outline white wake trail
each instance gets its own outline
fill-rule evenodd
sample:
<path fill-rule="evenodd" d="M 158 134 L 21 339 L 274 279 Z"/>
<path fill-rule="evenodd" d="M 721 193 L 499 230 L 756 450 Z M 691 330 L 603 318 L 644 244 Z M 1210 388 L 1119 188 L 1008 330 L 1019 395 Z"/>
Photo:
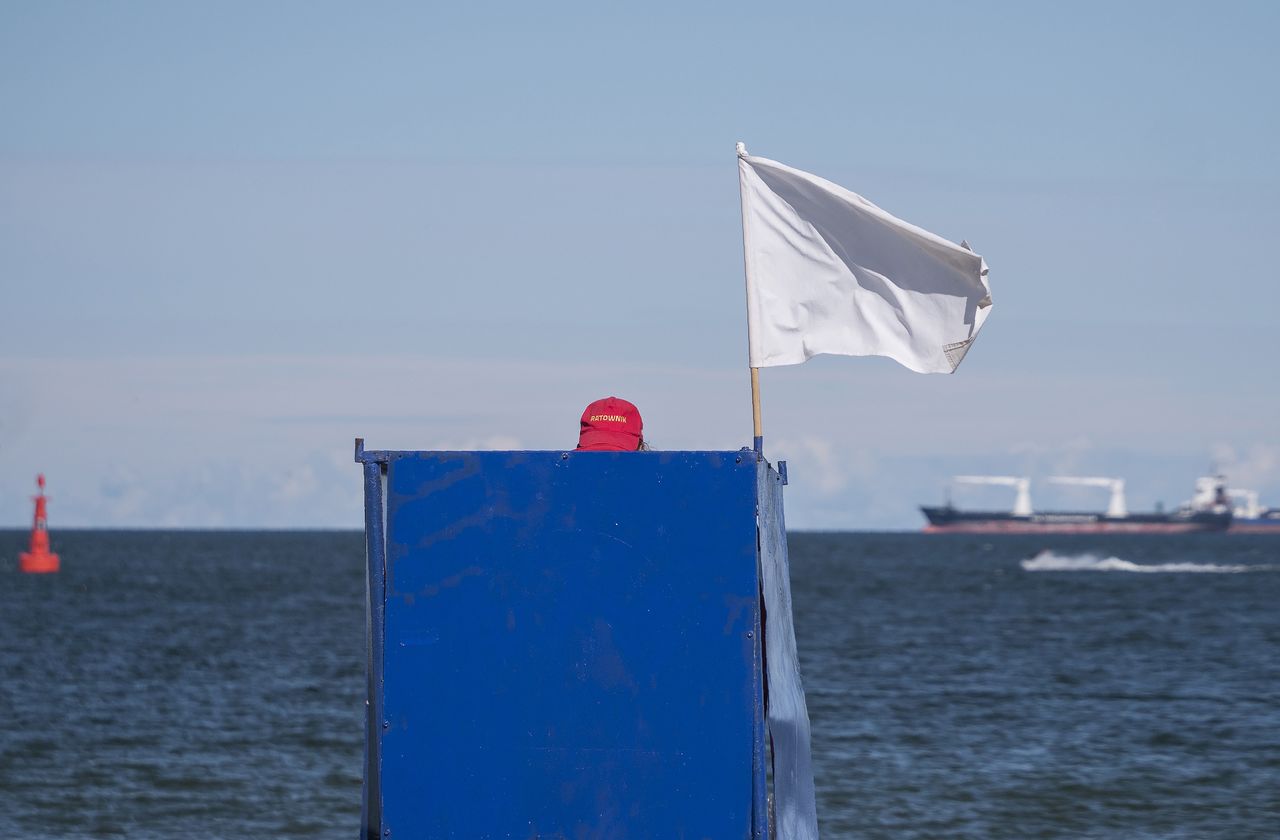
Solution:
<path fill-rule="evenodd" d="M 1204 563 L 1180 562 L 1154 564 L 1138 564 L 1112 556 L 1102 557 L 1088 553 L 1076 555 L 1059 555 L 1049 551 L 1043 551 L 1032 558 L 1020 562 L 1025 571 L 1111 571 L 1141 573 L 1239 573 L 1268 570 L 1275 567 L 1264 565 L 1208 564 Z"/>

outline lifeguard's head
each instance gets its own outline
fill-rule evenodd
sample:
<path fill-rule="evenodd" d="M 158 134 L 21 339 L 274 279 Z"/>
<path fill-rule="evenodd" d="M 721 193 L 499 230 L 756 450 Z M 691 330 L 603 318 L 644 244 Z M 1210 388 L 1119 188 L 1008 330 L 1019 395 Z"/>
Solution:
<path fill-rule="evenodd" d="M 639 412 L 635 405 L 625 400 L 610 396 L 590 403 L 581 416 L 578 450 L 593 451 L 633 451 L 641 449 L 643 444 L 643 423 Z"/>

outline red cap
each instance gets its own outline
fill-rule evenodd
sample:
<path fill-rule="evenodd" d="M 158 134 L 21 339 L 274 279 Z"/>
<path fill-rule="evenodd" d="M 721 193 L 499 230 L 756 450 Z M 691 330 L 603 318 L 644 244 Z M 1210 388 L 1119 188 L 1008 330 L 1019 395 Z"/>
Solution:
<path fill-rule="evenodd" d="M 599 451 L 636 451 L 642 439 L 642 419 L 636 406 L 625 400 L 613 396 L 594 401 L 588 405 L 582 414 L 578 450 Z"/>

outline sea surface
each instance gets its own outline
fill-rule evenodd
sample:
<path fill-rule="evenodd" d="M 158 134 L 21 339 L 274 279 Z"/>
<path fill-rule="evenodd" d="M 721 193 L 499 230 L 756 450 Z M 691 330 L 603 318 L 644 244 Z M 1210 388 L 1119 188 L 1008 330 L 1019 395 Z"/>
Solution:
<path fill-rule="evenodd" d="M 820 826 L 825 838 L 1280 838 L 1280 537 L 991 537 L 801 533 L 790 535 L 796 631 L 811 716 Z M 344 532 L 53 532 L 64 570 L 55 576 L 23 576 L 14 571 L 26 534 L 0 531 L 0 838 L 357 838 L 360 810 L 364 675 L 363 536 Z"/>

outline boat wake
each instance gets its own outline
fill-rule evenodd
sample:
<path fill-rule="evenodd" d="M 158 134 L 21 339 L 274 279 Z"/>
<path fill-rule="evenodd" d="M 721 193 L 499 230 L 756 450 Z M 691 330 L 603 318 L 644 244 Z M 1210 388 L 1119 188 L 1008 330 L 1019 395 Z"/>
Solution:
<path fill-rule="evenodd" d="M 1271 570 L 1278 567 L 1268 565 L 1251 565 L 1180 562 L 1153 564 L 1138 564 L 1112 556 L 1102 557 L 1093 554 L 1060 555 L 1047 550 L 1020 562 L 1025 571 L 1088 571 L 1150 573 L 1239 573 Z"/>

